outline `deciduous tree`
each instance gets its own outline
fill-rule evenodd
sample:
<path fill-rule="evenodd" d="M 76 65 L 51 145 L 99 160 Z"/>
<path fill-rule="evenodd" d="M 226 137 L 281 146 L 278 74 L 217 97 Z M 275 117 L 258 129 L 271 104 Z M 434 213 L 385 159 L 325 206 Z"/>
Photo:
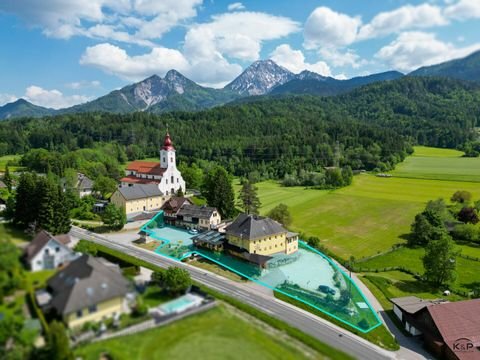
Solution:
<path fill-rule="evenodd" d="M 454 243 L 449 235 L 443 234 L 440 239 L 431 241 L 428 244 L 425 249 L 425 254 L 423 258 L 423 263 L 425 271 L 425 276 L 427 280 L 436 286 L 439 286 L 444 284 L 453 282 L 456 277 L 456 258 L 458 254 L 454 247 Z"/>

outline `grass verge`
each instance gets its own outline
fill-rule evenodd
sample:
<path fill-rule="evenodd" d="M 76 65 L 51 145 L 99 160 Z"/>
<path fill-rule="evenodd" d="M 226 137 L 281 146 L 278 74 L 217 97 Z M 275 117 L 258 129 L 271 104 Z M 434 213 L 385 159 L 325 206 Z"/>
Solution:
<path fill-rule="evenodd" d="M 336 325 L 346 329 L 351 332 L 379 346 L 388 350 L 399 350 L 399 345 L 389 331 L 382 325 L 378 327 L 367 333 L 363 333 L 357 330 L 347 326 L 343 323 L 335 319 L 330 317 L 322 312 L 315 309 L 286 295 L 276 292 L 274 292 L 275 297 L 281 300 L 303 309 L 315 315 L 325 319 L 335 324 Z"/>

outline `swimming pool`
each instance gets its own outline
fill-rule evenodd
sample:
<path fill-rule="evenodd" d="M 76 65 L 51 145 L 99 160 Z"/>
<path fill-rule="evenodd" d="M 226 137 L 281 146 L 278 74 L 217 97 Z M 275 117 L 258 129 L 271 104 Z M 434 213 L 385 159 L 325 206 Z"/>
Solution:
<path fill-rule="evenodd" d="M 185 311 L 191 308 L 199 306 L 202 303 L 203 299 L 202 297 L 192 294 L 187 294 L 185 295 L 161 305 L 157 308 L 158 312 L 162 315 L 166 315 L 176 313 L 180 313 Z"/>

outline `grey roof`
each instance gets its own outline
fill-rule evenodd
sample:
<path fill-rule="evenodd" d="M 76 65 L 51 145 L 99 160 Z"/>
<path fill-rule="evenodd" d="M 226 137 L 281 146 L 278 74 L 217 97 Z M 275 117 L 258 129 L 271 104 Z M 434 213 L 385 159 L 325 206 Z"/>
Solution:
<path fill-rule="evenodd" d="M 221 233 L 217 232 L 219 231 L 209 230 L 211 231 L 204 232 L 199 234 L 192 238 L 193 243 L 197 242 L 206 243 L 214 245 L 219 245 L 223 243 L 225 239 L 225 234 Z"/>
<path fill-rule="evenodd" d="M 93 305 L 115 298 L 125 296 L 129 290 L 129 283 L 122 275 L 118 266 L 114 266 L 105 260 L 86 255 L 82 255 L 81 257 L 72 262 L 66 267 L 47 281 L 48 289 L 52 295 L 51 308 L 55 309 L 58 314 L 69 314 Z"/>
<path fill-rule="evenodd" d="M 184 204 L 177 213 L 177 215 L 182 216 L 187 216 L 196 218 L 209 219 L 217 209 L 213 207 L 201 206 L 194 205 L 188 204 Z"/>
<path fill-rule="evenodd" d="M 50 240 L 56 241 L 58 243 L 64 245 L 68 244 L 71 240 L 69 234 L 63 234 L 54 236 L 48 232 L 44 230 L 38 232 L 32 241 L 28 245 L 25 249 L 25 255 L 27 261 L 31 261 L 44 247 Z"/>
<path fill-rule="evenodd" d="M 288 232 L 283 228 L 281 224 L 267 217 L 263 217 L 255 215 L 240 214 L 231 224 L 226 227 L 226 234 L 235 236 L 250 240 Z"/>
<path fill-rule="evenodd" d="M 132 186 L 122 187 L 121 186 L 118 190 L 123 197 L 127 200 L 132 200 L 161 196 L 163 195 L 159 189 L 157 184 L 136 184 Z"/>
<path fill-rule="evenodd" d="M 419 298 L 415 296 L 408 296 L 404 297 L 394 298 L 390 299 L 390 301 L 399 308 L 405 312 L 409 314 L 413 314 L 421 310 L 426 307 L 444 302 L 444 300 L 440 299 L 430 300 L 426 300 Z"/>
<path fill-rule="evenodd" d="M 80 173 L 78 173 L 78 179 L 77 188 L 80 190 L 89 190 L 93 189 L 93 185 L 94 185 L 93 181 L 85 175 Z"/>

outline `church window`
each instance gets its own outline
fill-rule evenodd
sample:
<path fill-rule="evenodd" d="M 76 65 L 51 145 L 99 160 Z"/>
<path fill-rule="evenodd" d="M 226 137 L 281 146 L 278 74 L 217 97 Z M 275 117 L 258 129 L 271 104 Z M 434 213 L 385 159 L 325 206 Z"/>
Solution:
<path fill-rule="evenodd" d="M 174 176 L 171 176 L 171 182 L 173 185 L 174 181 Z"/>
<path fill-rule="evenodd" d="M 171 157 L 171 161 L 173 164 L 173 157 Z"/>
<path fill-rule="evenodd" d="M 167 161 L 166 160 L 164 156 L 163 158 L 163 162 Z"/>

